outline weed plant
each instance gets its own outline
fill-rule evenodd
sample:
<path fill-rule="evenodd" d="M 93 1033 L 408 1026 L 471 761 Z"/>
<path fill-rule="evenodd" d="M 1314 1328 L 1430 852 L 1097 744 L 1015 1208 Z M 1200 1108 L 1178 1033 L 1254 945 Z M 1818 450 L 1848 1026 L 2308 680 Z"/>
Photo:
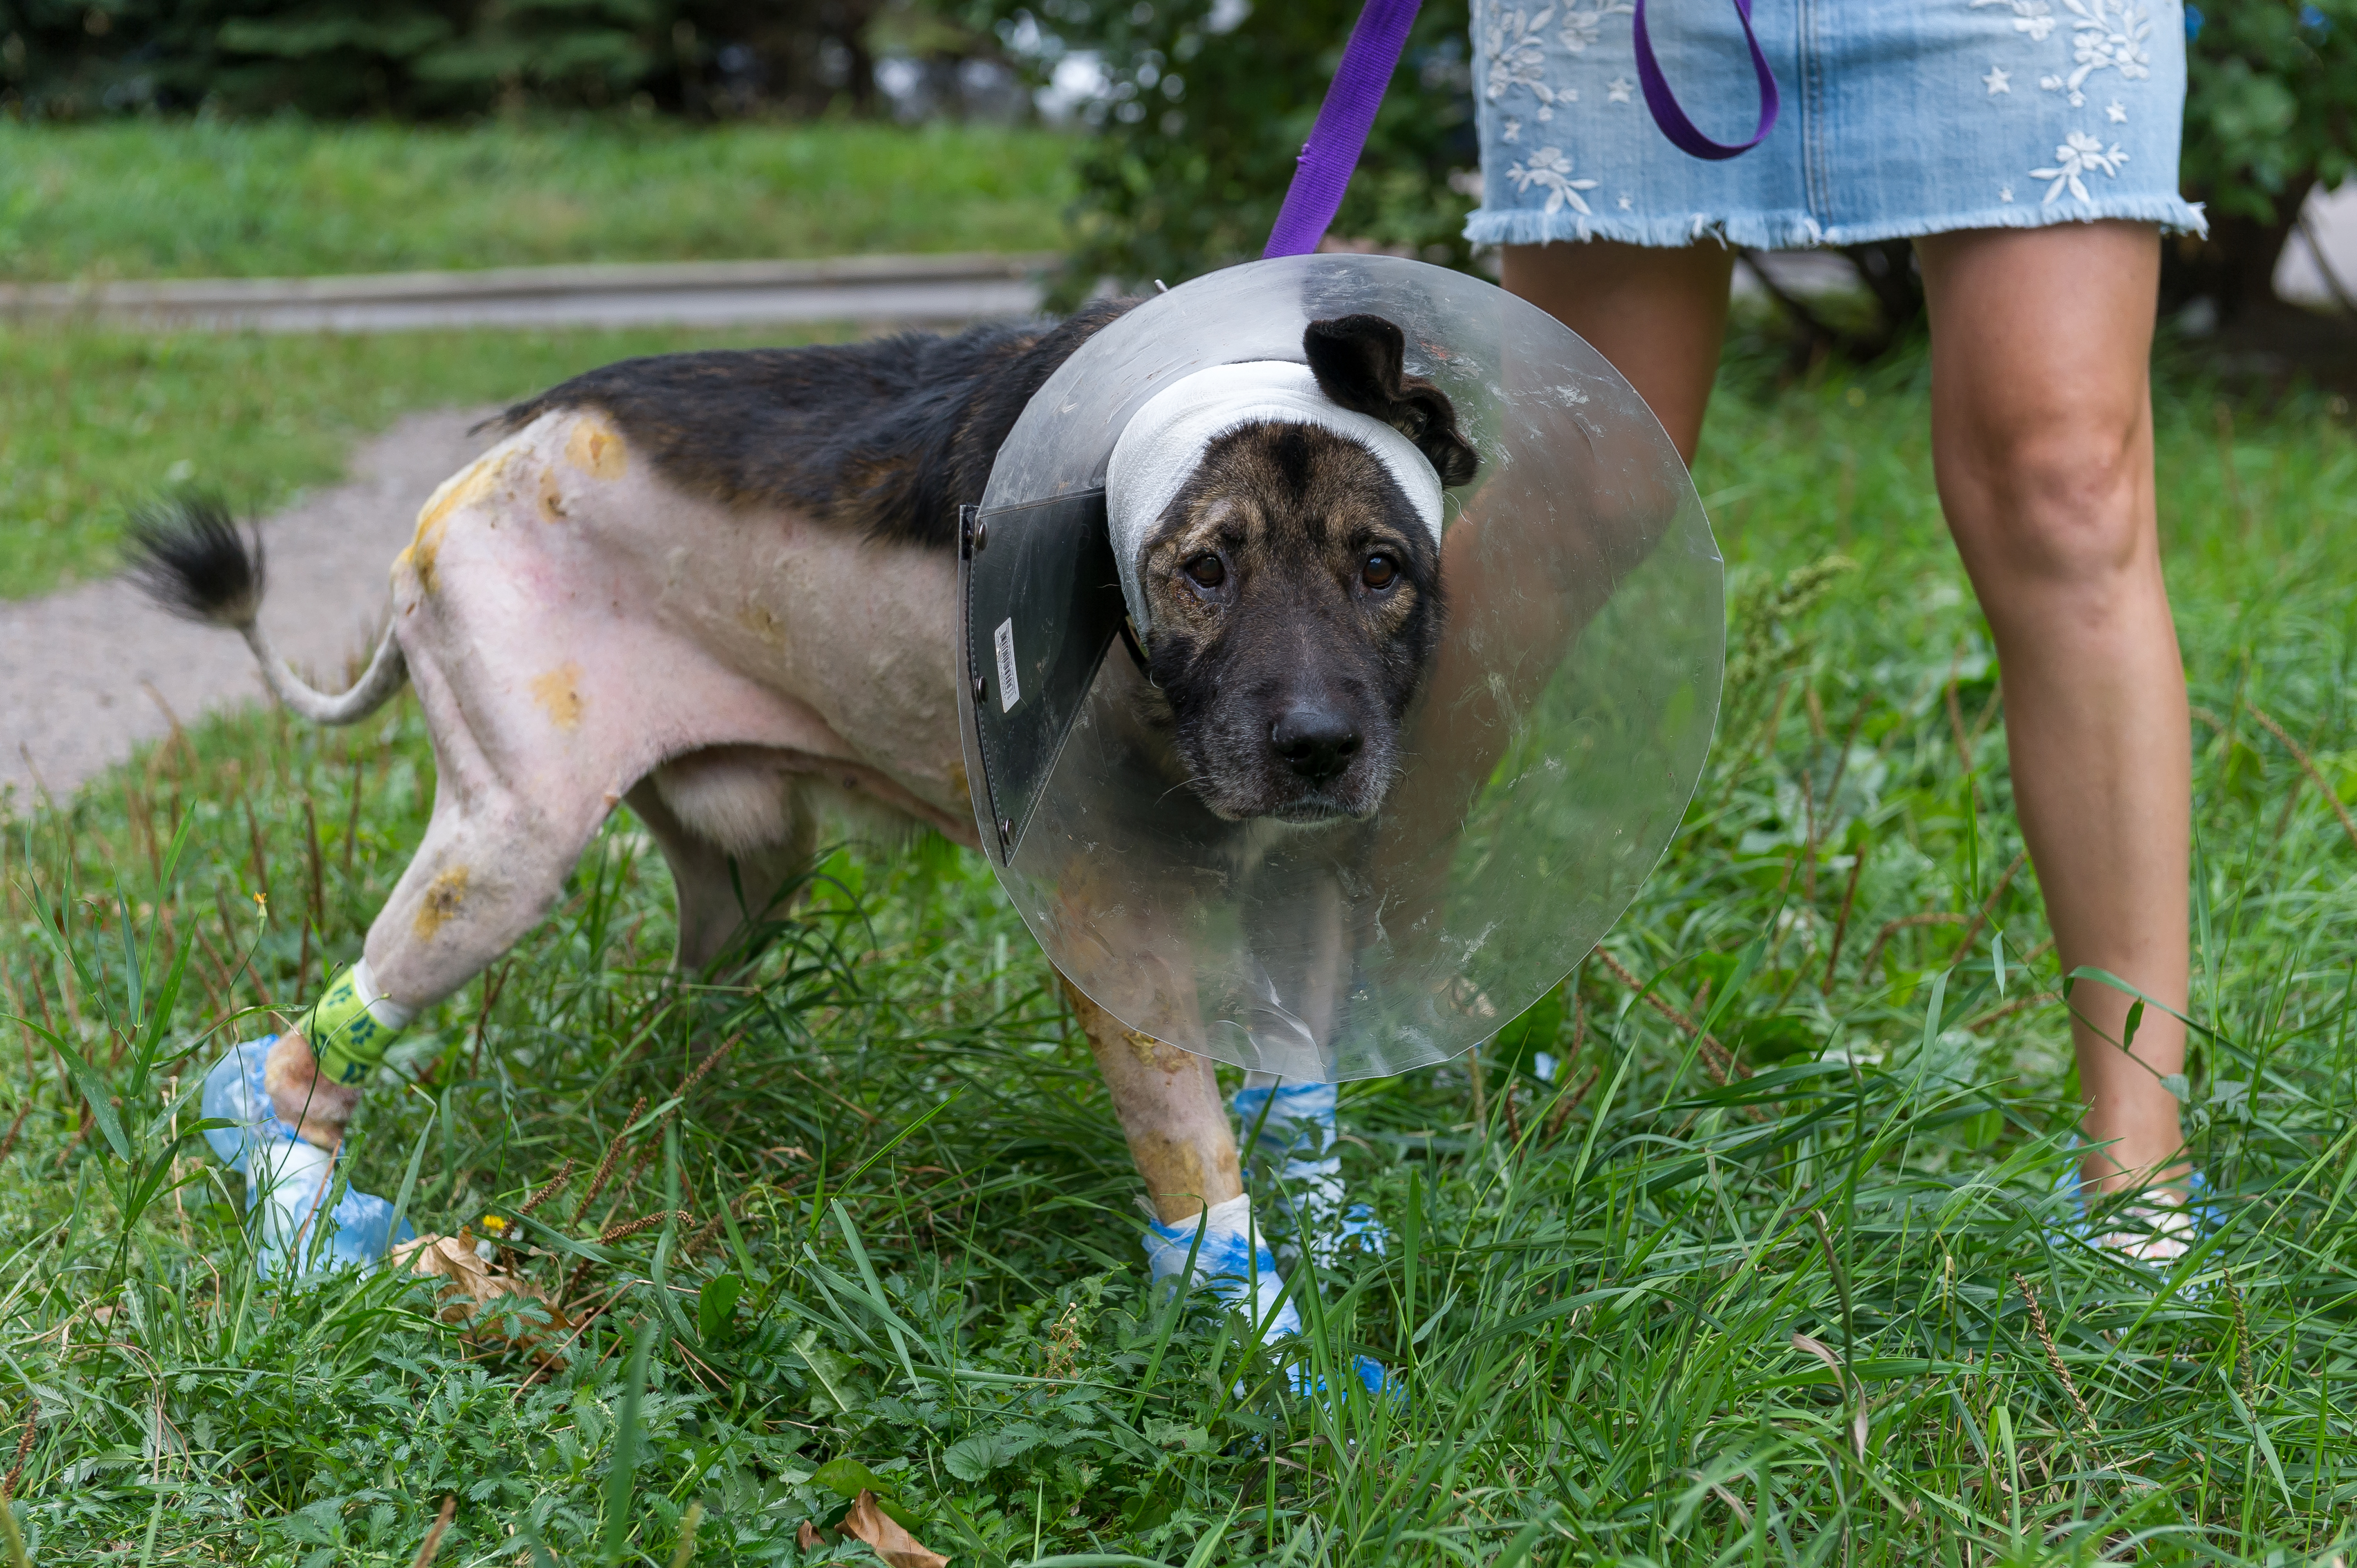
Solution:
<path fill-rule="evenodd" d="M 1145 1288 L 1132 1176 L 1110 1107 L 1041 961 L 977 860 L 938 843 L 831 853 L 735 983 L 670 973 L 668 889 L 646 837 L 619 815 L 586 856 L 562 908 L 490 974 L 425 1017 L 352 1128 L 351 1183 L 398 1198 L 424 1229 L 484 1239 L 555 1311 L 512 1294 L 471 1317 L 407 1274 L 257 1281 L 237 1189 L 196 1140 L 196 1079 L 229 1040 L 263 1034 L 349 957 L 421 832 L 434 776 L 414 703 L 336 733 L 262 713 L 210 722 L 9 829 L 0 978 L 21 1025 L 0 1161 L 0 1460 L 33 1562 L 411 1563 L 448 1498 L 443 1563 L 866 1562 L 828 1529 L 864 1487 L 960 1564 L 2346 1563 L 2357 1538 L 2357 1221 L 2352 1215 L 2357 756 L 2349 707 L 2357 450 L 2345 410 L 2292 393 L 2262 411 L 2183 374 L 2165 381 L 2159 414 L 2165 537 L 2197 707 L 2194 1044 L 2183 1091 L 2195 1156 L 2220 1193 L 2223 1228 L 2163 1273 L 2091 1249 L 2058 1192 L 2076 1106 L 2057 973 L 2009 809 L 1999 674 L 1931 499 L 1921 359 L 1788 387 L 1739 362 L 1712 418 L 1700 479 L 1733 561 L 1733 671 L 1711 768 L 1660 873 L 1556 1001 L 1470 1059 L 1345 1090 L 1346 1172 L 1392 1235 L 1302 1283 L 1308 1361 L 1329 1377 L 1361 1352 L 1394 1369 L 1400 1399 L 1301 1400 L 1238 1320 Z"/>

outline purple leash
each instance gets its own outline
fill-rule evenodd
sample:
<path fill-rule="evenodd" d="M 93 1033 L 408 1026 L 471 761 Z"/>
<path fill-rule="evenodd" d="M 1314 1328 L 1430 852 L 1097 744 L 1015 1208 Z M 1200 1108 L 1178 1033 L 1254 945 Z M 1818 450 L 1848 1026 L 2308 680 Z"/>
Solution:
<path fill-rule="evenodd" d="M 1778 85 L 1752 27 L 1749 0 L 1733 0 L 1753 64 L 1760 95 L 1760 114 L 1752 137 L 1738 144 L 1721 144 L 1705 136 L 1682 110 L 1660 68 L 1646 22 L 1646 0 L 1635 0 L 1633 24 L 1636 65 L 1641 89 L 1649 110 L 1663 133 L 1678 149 L 1700 160 L 1729 159 L 1758 145 L 1771 133 L 1781 107 Z"/>
<path fill-rule="evenodd" d="M 1314 124 L 1264 252 L 1264 259 L 1315 252 L 1336 215 L 1419 7 L 1420 0 L 1366 0 Z M 1636 0 L 1633 24 L 1638 75 L 1650 112 L 1669 141 L 1692 156 L 1713 160 L 1732 157 L 1764 141 L 1776 122 L 1780 102 L 1776 81 L 1751 27 L 1749 0 L 1734 0 L 1760 86 L 1761 113 L 1754 136 L 1739 145 L 1718 144 L 1703 135 L 1682 111 L 1661 71 L 1645 23 L 1645 0 Z"/>
<path fill-rule="evenodd" d="M 1418 10 L 1420 0 L 1368 0 L 1349 38 L 1335 77 L 1323 102 L 1264 252 L 1264 259 L 1314 252 L 1333 220 Z"/>

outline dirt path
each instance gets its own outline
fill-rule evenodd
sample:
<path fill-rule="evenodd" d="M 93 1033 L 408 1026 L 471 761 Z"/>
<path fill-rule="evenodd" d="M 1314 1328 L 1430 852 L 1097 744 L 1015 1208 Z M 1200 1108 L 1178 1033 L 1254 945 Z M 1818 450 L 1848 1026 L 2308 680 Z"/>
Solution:
<path fill-rule="evenodd" d="M 137 744 L 169 734 L 172 714 L 186 724 L 202 713 L 257 700 L 264 694 L 253 659 L 242 638 L 175 619 L 154 607 L 128 584 L 117 578 L 81 586 L 43 599 L 0 604 L 0 816 L 42 790 L 59 801 L 96 773 L 127 757 Z M 371 639 L 385 604 L 389 563 L 410 538 L 417 511 L 435 487 L 488 444 L 465 433 L 482 413 L 448 411 L 408 417 L 354 455 L 352 481 L 317 493 L 264 524 L 269 589 L 264 619 L 282 650 L 296 661 L 332 680 Z"/>

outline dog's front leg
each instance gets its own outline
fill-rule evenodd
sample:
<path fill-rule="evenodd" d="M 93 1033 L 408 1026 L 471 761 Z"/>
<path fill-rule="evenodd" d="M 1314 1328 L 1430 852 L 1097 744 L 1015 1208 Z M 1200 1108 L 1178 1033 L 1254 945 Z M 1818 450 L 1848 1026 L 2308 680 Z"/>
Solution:
<path fill-rule="evenodd" d="M 1210 1060 L 1128 1028 L 1066 981 L 1063 991 L 1084 1031 L 1107 1085 L 1156 1217 L 1166 1225 L 1176 1225 L 1240 1197 L 1243 1192 L 1237 1148 Z"/>
<path fill-rule="evenodd" d="M 1249 1197 L 1243 1190 L 1237 1145 L 1210 1060 L 1128 1028 L 1092 1002 L 1067 980 L 1063 988 L 1103 1074 L 1154 1213 L 1146 1244 L 1149 1266 L 1157 1283 L 1188 1274 L 1200 1285 L 1251 1314 L 1267 1338 L 1299 1332 L 1300 1319 L 1288 1301 L 1272 1253 L 1253 1220 Z"/>

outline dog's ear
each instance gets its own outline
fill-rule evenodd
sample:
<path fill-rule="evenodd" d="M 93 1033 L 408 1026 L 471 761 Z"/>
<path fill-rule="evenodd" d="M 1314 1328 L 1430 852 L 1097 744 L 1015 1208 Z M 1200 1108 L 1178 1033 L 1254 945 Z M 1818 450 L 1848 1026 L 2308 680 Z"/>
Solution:
<path fill-rule="evenodd" d="M 1408 437 L 1432 463 L 1445 488 L 1461 486 L 1473 478 L 1479 461 L 1475 448 L 1460 435 L 1451 400 L 1430 380 L 1404 374 L 1404 336 L 1397 325 L 1379 316 L 1361 314 L 1309 322 L 1302 339 L 1308 364 L 1322 392 L 1336 403 L 1383 421 Z"/>

